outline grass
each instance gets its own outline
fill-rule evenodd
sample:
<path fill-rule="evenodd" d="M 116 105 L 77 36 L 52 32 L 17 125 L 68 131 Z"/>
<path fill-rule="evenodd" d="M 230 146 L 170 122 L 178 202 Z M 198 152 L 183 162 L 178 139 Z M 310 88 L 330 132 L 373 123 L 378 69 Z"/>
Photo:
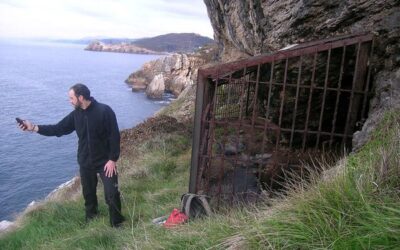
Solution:
<path fill-rule="evenodd" d="M 384 122 L 376 132 L 373 139 L 358 152 L 349 156 L 344 162 L 334 179 L 322 181 L 318 178 L 301 190 L 295 190 L 286 202 L 287 206 L 272 217 L 266 218 L 257 224 L 256 229 L 247 231 L 247 238 L 254 248 L 279 249 L 396 249 L 400 244 L 400 199 L 399 195 L 400 167 L 400 146 L 399 142 L 400 134 L 400 119 L 396 112 L 387 114 Z"/>
<path fill-rule="evenodd" d="M 120 161 L 120 180 L 124 214 L 128 220 L 122 229 L 109 228 L 107 207 L 100 197 L 100 218 L 84 225 L 83 200 L 58 203 L 49 203 L 25 216 L 21 228 L 2 237 L 0 241 L 0 249 L 225 249 L 231 247 L 238 249 L 397 249 L 400 244 L 400 129 L 398 112 L 389 112 L 372 139 L 360 151 L 345 158 L 333 169 L 320 175 L 316 173 L 310 182 L 293 185 L 287 196 L 252 207 L 244 206 L 225 210 L 208 218 L 192 221 L 175 229 L 165 229 L 152 224 L 151 219 L 169 214 L 174 207 L 179 207 L 180 196 L 187 191 L 190 160 L 190 135 L 183 133 L 171 133 L 158 135 L 136 146 L 139 157 L 134 158 L 124 154 Z M 99 197 L 103 196 L 99 187 Z"/>

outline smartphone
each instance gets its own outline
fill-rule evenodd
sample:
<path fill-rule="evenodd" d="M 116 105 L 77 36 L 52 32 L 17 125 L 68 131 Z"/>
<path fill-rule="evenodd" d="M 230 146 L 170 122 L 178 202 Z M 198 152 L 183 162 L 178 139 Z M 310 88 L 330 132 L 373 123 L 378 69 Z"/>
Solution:
<path fill-rule="evenodd" d="M 17 117 L 16 120 L 19 125 L 22 125 L 24 130 L 28 128 L 27 127 L 23 122 L 23 120 Z"/>

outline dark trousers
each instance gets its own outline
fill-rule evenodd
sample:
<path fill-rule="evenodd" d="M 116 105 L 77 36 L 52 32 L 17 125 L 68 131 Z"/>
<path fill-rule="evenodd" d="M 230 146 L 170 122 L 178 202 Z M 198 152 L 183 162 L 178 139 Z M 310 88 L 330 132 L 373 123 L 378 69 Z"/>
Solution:
<path fill-rule="evenodd" d="M 104 187 L 105 200 L 109 208 L 109 213 L 111 226 L 117 226 L 125 220 L 121 213 L 121 205 L 120 194 L 118 188 L 118 178 L 115 174 L 111 177 L 106 177 L 103 168 L 97 171 L 93 169 L 87 169 L 81 167 L 80 171 L 82 190 L 83 195 L 85 202 L 86 219 L 89 220 L 97 216 L 98 212 L 98 204 L 96 192 L 98 180 L 97 173 L 99 173 L 101 179 Z"/>

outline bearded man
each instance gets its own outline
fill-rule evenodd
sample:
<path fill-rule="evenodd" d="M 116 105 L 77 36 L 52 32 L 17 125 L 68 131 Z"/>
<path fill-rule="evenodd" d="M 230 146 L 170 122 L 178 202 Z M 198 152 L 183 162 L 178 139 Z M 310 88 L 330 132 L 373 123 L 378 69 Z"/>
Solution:
<path fill-rule="evenodd" d="M 120 135 L 115 113 L 109 106 L 98 102 L 90 95 L 90 90 L 84 84 L 78 83 L 71 87 L 68 92 L 70 103 L 74 106 L 74 110 L 55 125 L 36 125 L 27 120 L 23 120 L 23 123 L 18 126 L 23 130 L 33 132 L 46 136 L 56 136 L 58 137 L 69 134 L 75 131 L 79 139 L 77 157 L 80 168 L 82 191 L 85 202 L 86 222 L 98 216 L 98 204 L 96 192 L 98 179 L 96 175 L 99 175 L 104 186 L 105 199 L 109 208 L 110 224 L 114 227 L 119 227 L 124 220 L 124 218 L 121 213 L 121 206 L 120 193 L 118 189 L 118 180 L 116 163 L 120 154 Z"/>

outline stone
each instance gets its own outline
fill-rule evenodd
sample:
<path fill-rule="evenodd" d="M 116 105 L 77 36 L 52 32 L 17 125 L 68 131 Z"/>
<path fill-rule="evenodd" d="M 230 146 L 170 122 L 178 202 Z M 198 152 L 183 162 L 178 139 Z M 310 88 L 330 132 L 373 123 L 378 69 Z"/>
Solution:
<path fill-rule="evenodd" d="M 210 62 L 214 56 L 216 49 L 215 45 L 211 45 L 205 47 L 194 53 L 187 54 L 181 53 L 174 53 L 146 63 L 137 71 L 132 73 L 125 81 L 126 83 L 131 85 L 133 91 L 138 91 L 145 90 L 150 83 L 152 82 L 156 75 L 162 75 L 164 80 L 165 90 L 173 94 L 177 97 L 189 86 L 195 84 L 197 77 L 197 72 L 198 68 Z M 150 98 L 154 98 L 153 96 L 149 96 Z"/>
<path fill-rule="evenodd" d="M 156 75 L 146 89 L 146 93 L 149 98 L 156 99 L 161 99 L 163 95 L 165 89 L 164 78 L 162 74 L 157 74 L 159 75 Z"/>
<path fill-rule="evenodd" d="M 0 232 L 6 231 L 12 227 L 13 225 L 14 227 L 14 222 L 6 221 L 8 220 L 4 220 L 0 222 Z"/>

